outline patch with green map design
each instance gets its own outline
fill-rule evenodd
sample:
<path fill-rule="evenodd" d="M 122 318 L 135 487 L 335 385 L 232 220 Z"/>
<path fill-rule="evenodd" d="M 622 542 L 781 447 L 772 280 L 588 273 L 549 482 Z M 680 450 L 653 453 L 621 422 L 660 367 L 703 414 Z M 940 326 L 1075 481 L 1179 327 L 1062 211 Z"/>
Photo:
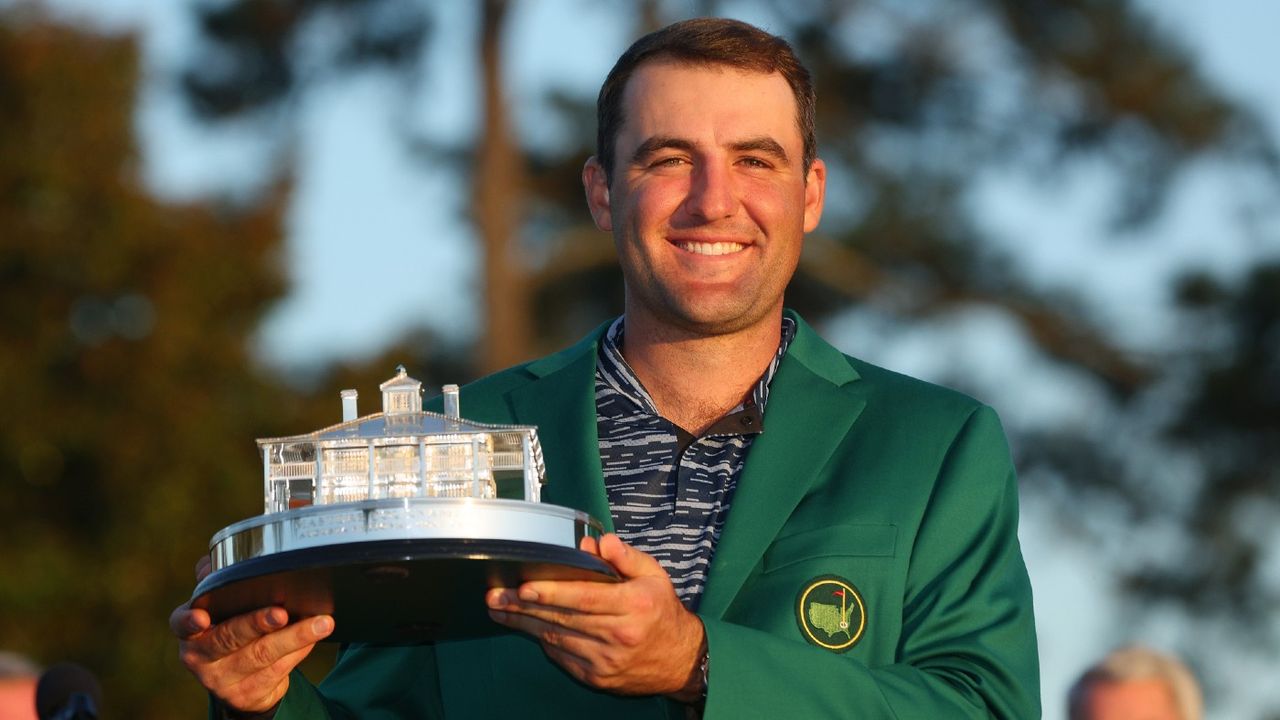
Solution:
<path fill-rule="evenodd" d="M 850 582 L 838 576 L 829 575 L 812 579 L 805 584 L 797 596 L 796 605 L 796 619 L 802 634 L 809 643 L 839 653 L 846 652 L 860 640 L 866 627 L 866 608 L 860 593 Z"/>

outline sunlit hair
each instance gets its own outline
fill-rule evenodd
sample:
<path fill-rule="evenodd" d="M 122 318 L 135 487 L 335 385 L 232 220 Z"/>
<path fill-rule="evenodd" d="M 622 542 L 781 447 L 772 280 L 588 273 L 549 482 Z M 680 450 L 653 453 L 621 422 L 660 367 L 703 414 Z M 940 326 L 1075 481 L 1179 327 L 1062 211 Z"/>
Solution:
<path fill-rule="evenodd" d="M 1090 720 L 1085 712 L 1088 693 L 1091 687 L 1099 683 L 1141 680 L 1159 680 L 1167 687 L 1183 720 L 1201 720 L 1203 716 L 1203 703 L 1200 688 L 1193 674 L 1182 662 L 1171 656 L 1140 646 L 1128 646 L 1116 650 L 1088 669 L 1072 686 L 1068 695 L 1068 715 L 1071 720 Z"/>
<path fill-rule="evenodd" d="M 783 76 L 793 91 L 797 109 L 797 123 L 803 142 L 803 168 L 806 174 L 816 155 L 815 120 L 815 96 L 809 72 L 801 63 L 785 40 L 741 21 L 721 18 L 699 18 L 676 23 L 641 37 L 619 58 L 602 85 L 597 102 L 597 158 L 611 181 L 615 160 L 615 142 L 623 121 L 623 97 L 628 80 L 639 66 L 648 61 L 667 61 L 696 66 L 724 66 L 746 71 L 770 74 L 777 72 Z"/>
<path fill-rule="evenodd" d="M 17 678 L 28 678 L 38 676 L 42 670 L 36 663 L 25 656 L 9 651 L 0 651 L 0 682 Z"/>

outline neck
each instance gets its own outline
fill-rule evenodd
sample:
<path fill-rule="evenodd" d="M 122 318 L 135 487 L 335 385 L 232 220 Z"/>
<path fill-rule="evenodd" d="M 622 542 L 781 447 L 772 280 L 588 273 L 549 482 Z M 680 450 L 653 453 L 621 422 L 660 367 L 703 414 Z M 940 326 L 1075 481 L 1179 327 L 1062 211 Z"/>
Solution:
<path fill-rule="evenodd" d="M 781 307 L 760 321 L 740 330 L 711 335 L 688 331 L 653 321 L 642 314 L 627 314 L 623 355 L 654 401 L 661 415 L 692 434 L 699 435 L 746 398 L 773 358 L 780 342 L 781 312 Z"/>

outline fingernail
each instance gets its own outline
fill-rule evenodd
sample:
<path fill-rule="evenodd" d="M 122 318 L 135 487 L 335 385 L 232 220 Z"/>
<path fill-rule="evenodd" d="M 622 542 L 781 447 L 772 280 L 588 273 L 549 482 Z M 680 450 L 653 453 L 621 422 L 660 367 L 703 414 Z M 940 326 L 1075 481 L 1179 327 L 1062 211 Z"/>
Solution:
<path fill-rule="evenodd" d="M 313 633 L 319 636 L 327 635 L 333 629 L 333 623 L 332 619 L 326 616 L 327 617 L 319 617 L 313 620 L 312 625 Z"/>
<path fill-rule="evenodd" d="M 285 623 L 281 621 L 277 613 L 273 611 L 268 611 L 266 614 L 266 623 L 271 627 L 277 628 L 282 627 Z"/>
<path fill-rule="evenodd" d="M 537 602 L 539 598 L 539 594 L 534 590 L 530 588 L 521 588 L 518 593 L 519 599 L 529 602 Z"/>

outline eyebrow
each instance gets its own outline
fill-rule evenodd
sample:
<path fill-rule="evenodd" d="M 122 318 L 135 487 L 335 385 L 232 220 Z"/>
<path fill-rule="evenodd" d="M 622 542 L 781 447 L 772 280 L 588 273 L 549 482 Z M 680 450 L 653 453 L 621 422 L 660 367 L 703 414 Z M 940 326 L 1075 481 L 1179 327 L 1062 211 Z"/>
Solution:
<path fill-rule="evenodd" d="M 771 137 L 763 136 L 742 141 L 729 145 L 734 152 L 753 152 L 768 155 L 781 164 L 790 165 L 790 159 L 782 146 Z"/>
<path fill-rule="evenodd" d="M 694 143 L 684 138 L 658 135 L 650 137 L 640 144 L 632 155 L 632 162 L 638 164 L 659 151 L 669 149 L 692 152 L 696 149 Z M 755 152 L 767 155 L 783 165 L 790 165 L 790 160 L 784 148 L 773 138 L 766 136 L 761 136 L 735 142 L 729 145 L 729 149 L 735 152 Z"/>
<path fill-rule="evenodd" d="M 670 136 L 651 136 L 638 146 L 632 156 L 632 163 L 641 163 L 649 157 L 662 150 L 671 149 L 692 152 L 695 144 L 688 140 Z"/>

